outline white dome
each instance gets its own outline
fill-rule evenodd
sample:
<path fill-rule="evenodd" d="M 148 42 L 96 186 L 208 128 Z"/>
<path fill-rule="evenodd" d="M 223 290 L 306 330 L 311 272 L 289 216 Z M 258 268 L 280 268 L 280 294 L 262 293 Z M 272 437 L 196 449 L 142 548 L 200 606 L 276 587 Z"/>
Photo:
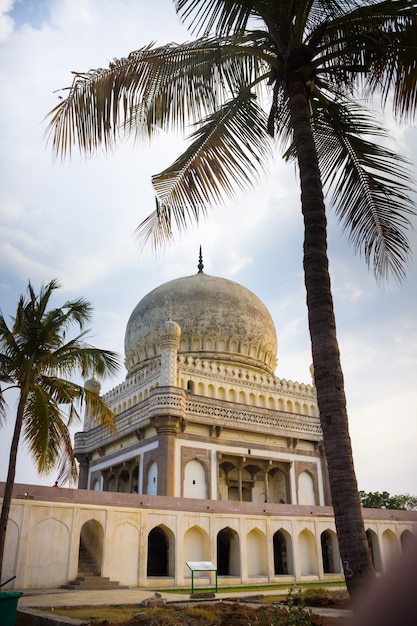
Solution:
<path fill-rule="evenodd" d="M 160 355 L 160 343 L 166 322 L 171 319 L 178 324 L 181 330 L 178 354 L 203 359 L 235 362 L 242 366 L 250 366 L 269 374 L 273 373 L 276 365 L 277 341 L 275 326 L 268 310 L 258 297 L 246 288 L 232 281 L 212 276 L 200 272 L 192 276 L 179 278 L 168 282 L 158 287 L 146 295 L 138 304 L 133 311 L 128 322 L 125 337 L 125 353 L 128 376 L 137 371 L 152 359 Z"/>

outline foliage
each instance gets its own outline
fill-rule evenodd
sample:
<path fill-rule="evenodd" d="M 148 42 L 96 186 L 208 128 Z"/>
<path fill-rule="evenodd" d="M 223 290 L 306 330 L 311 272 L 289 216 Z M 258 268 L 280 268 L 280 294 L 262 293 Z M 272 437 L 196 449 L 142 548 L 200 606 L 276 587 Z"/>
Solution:
<path fill-rule="evenodd" d="M 359 493 L 362 507 L 367 508 L 406 510 L 417 510 L 417 496 L 412 496 L 408 494 L 397 495 L 391 496 L 387 491 L 379 492 L 366 492 L 361 490 Z"/>
<path fill-rule="evenodd" d="M 305 600 L 300 588 L 296 587 L 290 587 L 288 594 L 286 604 L 281 603 L 275 606 L 275 613 L 272 618 L 269 613 L 260 611 L 257 622 L 251 622 L 248 626 L 312 626 L 313 622 L 312 618 L 313 614 L 311 609 L 305 609 Z"/>
<path fill-rule="evenodd" d="M 286 622 L 287 626 L 311 626 L 312 622 L 312 613 L 311 609 L 305 609 L 305 600 L 302 594 L 295 588 L 290 588 L 287 600 L 288 614 L 287 620 Z"/>
<path fill-rule="evenodd" d="M 101 377 L 113 373 L 119 368 L 119 361 L 115 353 L 93 347 L 85 342 L 87 332 L 84 328 L 86 322 L 91 319 L 92 309 L 90 304 L 82 298 L 67 302 L 60 308 L 49 308 L 51 296 L 59 286 L 57 280 L 52 280 L 36 293 L 29 281 L 26 296 L 20 295 L 15 316 L 11 318 L 11 326 L 0 311 L 0 417 L 6 417 L 5 393 L 12 388 L 19 392 L 14 431 L 11 444 L 7 479 L 0 519 L 0 578 L 7 525 L 15 477 L 18 446 L 22 432 L 39 473 L 48 473 L 54 469 L 59 459 L 59 479 L 61 483 L 77 473 L 76 461 L 74 457 L 69 428 L 80 416 L 78 411 L 80 407 L 85 406 L 91 417 L 111 428 L 114 427 L 112 411 L 97 394 L 74 382 L 71 377 L 78 375 L 85 377 L 96 374 Z M 80 329 L 79 334 L 70 339 L 68 335 L 74 325 Z"/>

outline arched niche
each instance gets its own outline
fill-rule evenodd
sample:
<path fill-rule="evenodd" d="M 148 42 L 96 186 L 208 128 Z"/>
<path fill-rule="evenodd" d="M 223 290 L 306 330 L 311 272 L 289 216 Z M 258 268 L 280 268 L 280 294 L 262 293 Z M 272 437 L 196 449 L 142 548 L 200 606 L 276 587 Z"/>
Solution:
<path fill-rule="evenodd" d="M 146 491 L 147 495 L 157 495 L 158 491 L 158 468 L 157 463 L 154 461 L 149 464 L 146 475 L 147 476 L 146 485 Z"/>
<path fill-rule="evenodd" d="M 308 529 L 304 529 L 299 535 L 298 539 L 299 547 L 300 570 L 301 576 L 318 575 L 318 565 L 316 544 L 314 535 Z"/>
<path fill-rule="evenodd" d="M 257 527 L 248 533 L 247 538 L 247 571 L 248 577 L 266 576 L 268 572 L 267 556 L 266 537 Z"/>
<path fill-rule="evenodd" d="M 314 490 L 314 483 L 312 475 L 306 471 L 302 471 L 298 478 L 298 504 L 307 505 L 315 505 L 316 503 L 315 495 Z"/>
<path fill-rule="evenodd" d="M 206 499 L 208 496 L 207 476 L 206 469 L 200 461 L 196 459 L 192 459 L 186 463 L 184 470 L 183 491 L 183 497 L 188 498 Z"/>
<path fill-rule="evenodd" d="M 191 571 L 186 564 L 187 561 L 210 561 L 209 552 L 209 539 L 207 533 L 199 526 L 195 525 L 186 531 L 183 541 L 184 563 L 184 577 L 191 578 Z M 195 572 L 194 578 L 202 577 L 207 575 L 207 573 L 201 572 Z"/>

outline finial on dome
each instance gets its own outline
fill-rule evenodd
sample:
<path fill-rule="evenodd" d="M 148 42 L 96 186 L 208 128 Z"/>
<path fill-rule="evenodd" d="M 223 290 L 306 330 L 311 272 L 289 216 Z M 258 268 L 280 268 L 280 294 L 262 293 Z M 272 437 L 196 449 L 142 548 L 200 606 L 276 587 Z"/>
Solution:
<path fill-rule="evenodd" d="M 204 266 L 203 262 L 202 253 L 202 248 L 200 244 L 199 255 L 198 272 L 199 273 L 203 273 Z"/>

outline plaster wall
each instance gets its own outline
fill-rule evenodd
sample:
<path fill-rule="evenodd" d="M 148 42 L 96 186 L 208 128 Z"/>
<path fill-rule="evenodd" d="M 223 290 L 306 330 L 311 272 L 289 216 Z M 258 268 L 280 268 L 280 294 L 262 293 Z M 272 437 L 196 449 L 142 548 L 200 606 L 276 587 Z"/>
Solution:
<path fill-rule="evenodd" d="M 16 576 L 15 581 L 7 586 L 21 589 L 57 587 L 76 577 L 78 569 L 78 554 L 81 534 L 86 527 L 96 532 L 90 543 L 101 556 L 101 574 L 130 586 L 189 586 L 191 574 L 184 569 L 186 560 L 207 560 L 218 563 L 218 535 L 225 530 L 230 539 L 230 562 L 227 576 L 219 576 L 219 584 L 314 580 L 342 579 L 341 569 L 326 575 L 323 569 L 320 537 L 325 530 L 335 537 L 335 528 L 331 507 L 244 503 L 127 494 L 16 485 L 7 532 L 4 577 Z M 372 529 L 378 539 L 385 569 L 388 560 L 401 549 L 402 533 L 417 533 L 417 512 L 395 511 L 365 511 L 364 515 L 366 528 Z M 148 534 L 156 528 L 164 532 L 169 546 L 169 576 L 147 577 Z M 273 536 L 279 531 L 285 538 L 290 572 L 286 576 L 274 574 Z M 204 576 L 196 582 L 204 583 Z"/>

